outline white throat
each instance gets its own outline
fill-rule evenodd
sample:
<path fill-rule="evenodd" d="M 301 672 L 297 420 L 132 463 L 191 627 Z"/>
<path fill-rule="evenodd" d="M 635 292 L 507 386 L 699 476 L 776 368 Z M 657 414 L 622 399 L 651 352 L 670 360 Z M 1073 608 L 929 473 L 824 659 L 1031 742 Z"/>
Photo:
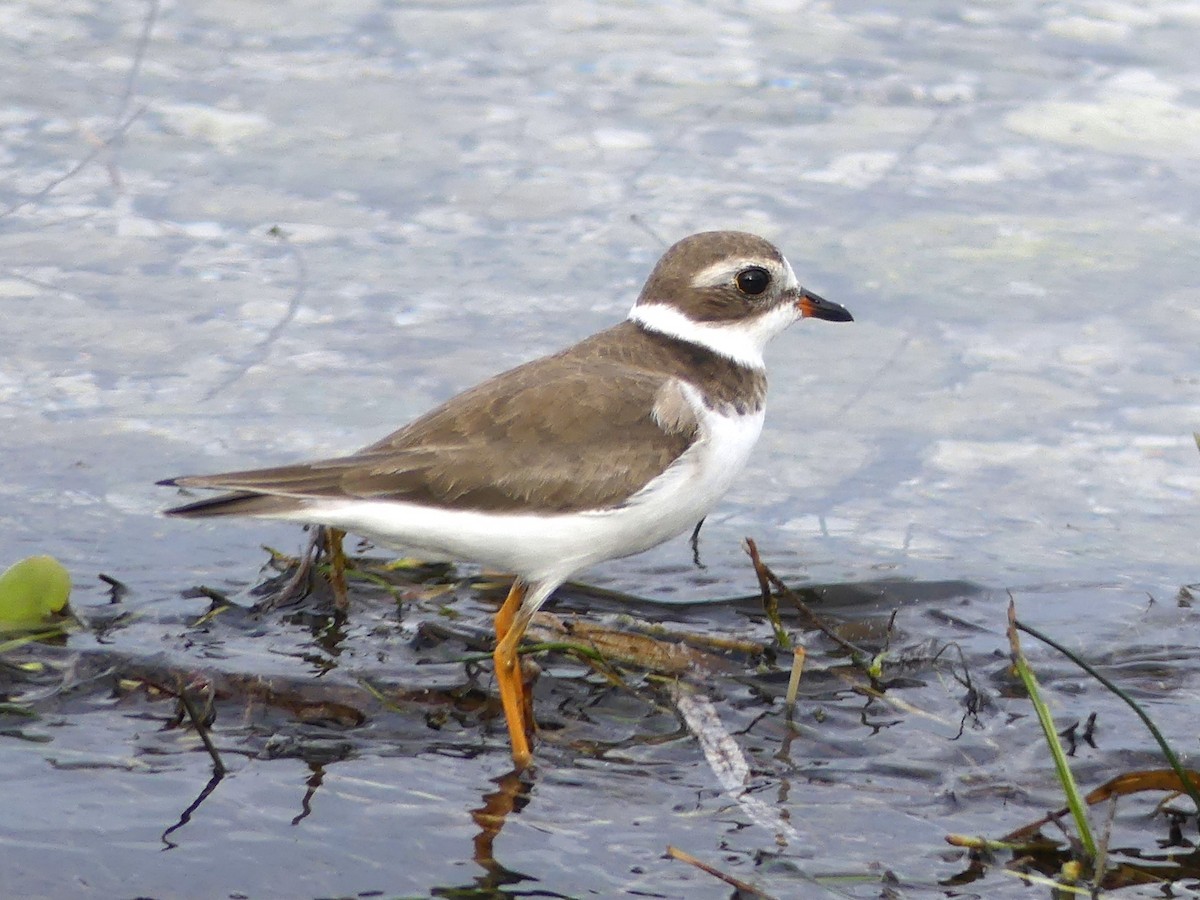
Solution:
<path fill-rule="evenodd" d="M 791 303 L 781 303 L 769 311 L 755 317 L 727 322 L 698 322 L 690 318 L 673 305 L 654 301 L 635 304 L 627 318 L 650 331 L 702 346 L 745 367 L 760 371 L 765 371 L 763 352 L 768 342 L 799 318 L 799 313 Z"/>

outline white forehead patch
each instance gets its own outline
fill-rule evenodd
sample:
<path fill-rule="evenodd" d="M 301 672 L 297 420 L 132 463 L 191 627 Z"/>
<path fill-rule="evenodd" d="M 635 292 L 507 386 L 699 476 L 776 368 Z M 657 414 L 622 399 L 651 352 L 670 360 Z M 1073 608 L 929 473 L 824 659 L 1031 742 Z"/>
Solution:
<path fill-rule="evenodd" d="M 781 281 L 783 290 L 798 288 L 798 283 L 790 265 L 785 258 L 781 261 L 773 258 L 751 257 L 723 259 L 700 270 L 692 277 L 691 286 L 698 289 L 716 287 L 732 284 L 737 274 L 746 268 L 761 267 L 771 273 L 774 282 L 777 286 Z"/>

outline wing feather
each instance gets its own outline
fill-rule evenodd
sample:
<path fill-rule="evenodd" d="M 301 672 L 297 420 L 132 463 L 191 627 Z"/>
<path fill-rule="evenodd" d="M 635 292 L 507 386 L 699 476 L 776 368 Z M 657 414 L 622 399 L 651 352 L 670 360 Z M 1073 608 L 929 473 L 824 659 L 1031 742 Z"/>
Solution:
<path fill-rule="evenodd" d="M 265 516 L 294 500 L 293 508 L 317 498 L 397 500 L 486 511 L 512 511 L 532 506 L 557 513 L 598 508 L 621 503 L 666 469 L 696 439 L 698 424 L 676 378 L 609 359 L 581 359 L 561 355 L 532 362 L 481 384 L 354 455 L 302 464 L 205 476 L 187 476 L 166 482 L 183 486 L 225 489 L 235 493 L 168 511 L 180 515 L 256 514 L 256 501 Z"/>

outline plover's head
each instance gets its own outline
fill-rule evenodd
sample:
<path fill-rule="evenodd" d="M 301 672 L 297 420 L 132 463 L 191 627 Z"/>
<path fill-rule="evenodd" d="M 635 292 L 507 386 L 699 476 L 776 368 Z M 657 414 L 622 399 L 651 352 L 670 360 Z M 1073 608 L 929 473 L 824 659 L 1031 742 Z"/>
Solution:
<path fill-rule="evenodd" d="M 848 310 L 802 288 L 786 258 L 773 244 L 758 236 L 744 232 L 722 231 L 695 234 L 674 244 L 655 265 L 629 317 L 644 328 L 699 344 L 751 368 L 763 368 L 762 352 L 768 341 L 801 317 L 812 317 L 835 321 L 853 321 Z"/>

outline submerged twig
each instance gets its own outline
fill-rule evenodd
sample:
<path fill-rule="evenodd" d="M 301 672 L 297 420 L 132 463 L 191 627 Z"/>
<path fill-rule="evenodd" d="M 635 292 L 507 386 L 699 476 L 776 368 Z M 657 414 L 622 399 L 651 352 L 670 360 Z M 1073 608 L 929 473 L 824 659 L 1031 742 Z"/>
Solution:
<path fill-rule="evenodd" d="M 152 33 L 160 12 L 160 0 L 149 0 L 146 14 L 143 19 L 142 26 L 135 48 L 118 109 L 113 118 L 113 126 L 117 128 L 129 109 L 146 56 Z"/>
<path fill-rule="evenodd" d="M 54 178 L 35 193 L 16 201 L 6 208 L 0 211 L 0 219 L 10 216 L 26 206 L 39 202 L 49 195 L 58 187 L 73 178 L 123 137 L 126 132 L 146 111 L 147 107 L 143 106 L 128 116 L 114 131 L 109 137 L 86 154 L 64 173 Z"/>
<path fill-rule="evenodd" d="M 320 568 L 334 594 L 334 613 L 343 619 L 348 611 L 349 603 L 346 572 L 350 566 L 343 548 L 344 530 L 318 525 L 308 527 L 309 534 L 304 548 L 296 559 L 264 546 L 272 557 L 271 563 L 284 572 L 293 564 L 297 567 L 279 590 L 256 603 L 254 607 L 256 612 L 266 612 L 297 602 L 310 594 L 313 588 L 313 574 Z M 322 555 L 328 560 L 328 568 L 319 565 Z"/>
<path fill-rule="evenodd" d="M 277 225 L 267 230 L 267 235 L 281 243 L 286 253 L 293 260 L 295 271 L 294 287 L 283 314 L 268 330 L 266 335 L 253 346 L 232 372 L 208 390 L 201 399 L 202 403 L 209 401 L 241 380 L 253 367 L 266 359 L 272 348 L 297 317 L 308 291 L 309 283 L 308 269 L 304 256 L 283 230 Z"/>
<path fill-rule="evenodd" d="M 98 573 L 97 577 L 100 581 L 109 586 L 109 604 L 116 604 L 120 603 L 129 591 L 129 587 L 116 578 L 103 573 Z"/>
<path fill-rule="evenodd" d="M 186 687 L 182 687 L 177 693 L 177 697 L 213 762 L 214 775 L 219 778 L 225 774 L 227 770 L 214 743 L 211 738 L 208 728 L 187 693 Z"/>
<path fill-rule="evenodd" d="M 768 900 L 774 900 L 773 895 L 768 894 L 751 884 L 726 873 L 702 861 L 693 855 L 668 844 L 666 850 L 667 854 L 675 859 L 693 866 L 735 888 L 739 893 Z"/>
<path fill-rule="evenodd" d="M 850 654 L 855 664 L 866 668 L 868 664 L 863 661 L 869 659 L 869 654 L 838 634 L 764 563 L 759 559 L 755 568 L 757 574 L 761 565 L 761 573 L 780 594 L 790 600 L 799 611 L 823 634 L 844 650 Z M 747 552 L 751 554 L 752 563 L 757 557 L 757 548 L 752 540 L 747 539 Z"/>
<path fill-rule="evenodd" d="M 261 612 L 270 611 L 297 601 L 308 595 L 312 589 L 312 575 L 323 546 L 323 529 L 319 526 L 310 529 L 305 547 L 296 561 L 296 570 L 288 579 L 279 591 L 255 604 L 255 610 Z M 267 547 L 267 551 L 272 554 L 272 562 L 282 559 L 283 555 Z"/>
<path fill-rule="evenodd" d="M 783 625 L 780 617 L 777 598 L 771 589 L 771 573 L 761 559 L 755 541 L 748 537 L 743 540 L 746 551 L 750 557 L 760 588 L 764 610 L 774 632 L 777 643 L 784 650 L 791 649 L 791 639 Z"/>

